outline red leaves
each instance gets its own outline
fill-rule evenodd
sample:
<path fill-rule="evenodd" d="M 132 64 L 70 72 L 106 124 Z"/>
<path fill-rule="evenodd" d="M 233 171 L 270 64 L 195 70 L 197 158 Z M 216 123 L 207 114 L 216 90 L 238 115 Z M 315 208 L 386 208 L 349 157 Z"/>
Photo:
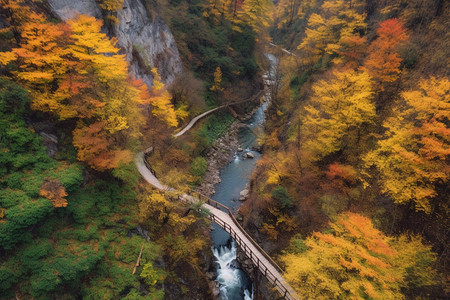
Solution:
<path fill-rule="evenodd" d="M 397 19 L 389 19 L 380 23 L 380 26 L 377 30 L 378 38 L 373 42 L 369 48 L 369 55 L 366 60 L 364 68 L 365 67 L 373 78 L 380 83 L 383 82 L 392 82 L 396 80 L 400 72 L 399 68 L 402 60 L 398 52 L 398 47 L 402 45 L 408 38 L 406 31 L 402 22 Z"/>
<path fill-rule="evenodd" d="M 384 44 L 391 45 L 396 45 L 408 39 L 408 35 L 404 26 L 403 22 L 399 21 L 396 17 L 392 19 L 389 19 L 384 21 L 379 24 L 381 26 L 377 30 L 378 39 L 383 41 Z"/>

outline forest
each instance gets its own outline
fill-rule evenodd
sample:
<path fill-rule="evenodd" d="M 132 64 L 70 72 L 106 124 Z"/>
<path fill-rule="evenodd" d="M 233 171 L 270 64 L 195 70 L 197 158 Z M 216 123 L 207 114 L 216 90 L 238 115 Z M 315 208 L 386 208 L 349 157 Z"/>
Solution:
<path fill-rule="evenodd" d="M 450 107 L 449 52 L 450 4 L 441 0 L 85 0 L 96 10 L 62 16 L 56 5 L 70 5 L 61 0 L 0 0 L 0 299 L 229 299 L 214 292 L 214 260 L 211 221 L 201 204 L 179 203 L 180 195 L 197 193 L 210 183 L 210 168 L 222 169 L 208 153 L 215 149 L 224 162 L 232 159 L 227 149 L 221 149 L 221 138 L 232 135 L 233 128 L 269 98 L 263 130 L 256 132 L 258 158 L 248 184 L 248 196 L 235 214 L 242 227 L 283 270 L 283 277 L 301 299 L 449 299 L 449 241 Z M 123 46 L 124 25 L 134 30 L 125 12 L 138 8 L 148 19 L 144 26 L 168 26 L 156 34 L 159 40 Z M 147 184 L 135 164 L 137 154 L 152 149 L 146 160 L 156 178 L 174 190 L 159 190 Z M 257 278 L 252 299 L 283 299 L 269 283 Z M 178 52 L 166 49 L 148 60 L 148 48 L 170 38 Z M 194 117 L 215 108 L 221 108 L 198 121 L 184 136 L 175 137 Z M 177 58 L 181 72 L 174 72 L 167 66 Z M 278 60 L 274 68 L 266 59 L 268 52 Z"/>

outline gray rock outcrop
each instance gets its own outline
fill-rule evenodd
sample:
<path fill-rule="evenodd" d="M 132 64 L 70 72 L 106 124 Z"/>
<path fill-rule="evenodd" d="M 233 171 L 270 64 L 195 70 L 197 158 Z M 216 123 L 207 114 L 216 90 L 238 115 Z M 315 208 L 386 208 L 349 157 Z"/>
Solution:
<path fill-rule="evenodd" d="M 240 193 L 239 201 L 244 201 L 248 198 L 249 194 L 249 190 L 250 189 L 246 188 L 240 192 Z"/>
<path fill-rule="evenodd" d="M 117 15 L 119 22 L 114 28 L 114 32 L 118 39 L 118 46 L 125 50 L 127 56 L 127 60 L 131 62 L 130 67 L 130 72 L 135 76 L 142 79 L 146 84 L 151 85 L 153 79 L 146 68 L 157 68 L 162 80 L 165 84 L 169 84 L 173 82 L 176 75 L 182 73 L 182 65 L 177 46 L 174 38 L 168 26 L 160 16 L 151 17 L 140 0 L 125 0 L 123 9 L 118 11 Z M 135 57 L 138 54 L 139 58 Z"/>
<path fill-rule="evenodd" d="M 102 17 L 101 11 L 95 0 L 76 0 L 78 1 L 70 0 L 47 0 L 53 12 L 54 13 L 63 20 L 74 18 L 78 14 L 86 14 L 98 18 Z"/>
<path fill-rule="evenodd" d="M 112 34 L 118 38 L 117 46 L 121 48 L 130 64 L 129 70 L 132 75 L 143 80 L 148 86 L 152 86 L 153 78 L 150 69 L 157 68 L 163 83 L 168 84 L 173 82 L 176 75 L 182 73 L 182 65 L 178 50 L 173 36 L 168 26 L 160 16 L 150 16 L 141 0 L 125 0 L 122 9 L 117 12 L 118 24 L 112 27 Z M 49 5 L 54 13 L 63 20 L 66 20 L 74 17 L 78 14 L 86 14 L 98 18 L 102 18 L 102 12 L 95 0 L 48 0 Z"/>

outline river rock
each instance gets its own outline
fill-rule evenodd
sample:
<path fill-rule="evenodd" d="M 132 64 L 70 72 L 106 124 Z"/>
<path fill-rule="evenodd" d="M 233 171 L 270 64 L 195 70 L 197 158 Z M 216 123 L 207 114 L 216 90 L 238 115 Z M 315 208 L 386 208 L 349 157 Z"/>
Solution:
<path fill-rule="evenodd" d="M 253 151 L 262 152 L 262 146 L 260 145 L 256 145 L 251 148 Z"/>
<path fill-rule="evenodd" d="M 230 267 L 236 269 L 238 269 L 240 266 L 237 260 L 233 260 L 230 264 Z"/>
<path fill-rule="evenodd" d="M 248 151 L 245 155 L 246 159 L 247 158 L 253 159 L 255 157 L 253 153 L 249 152 Z"/>
<path fill-rule="evenodd" d="M 239 147 L 238 147 L 237 151 L 240 152 L 244 151 L 243 150 L 243 148 Z"/>
<path fill-rule="evenodd" d="M 247 198 L 249 194 L 249 190 L 247 189 L 245 189 L 241 191 L 240 194 L 239 201 L 245 201 Z"/>

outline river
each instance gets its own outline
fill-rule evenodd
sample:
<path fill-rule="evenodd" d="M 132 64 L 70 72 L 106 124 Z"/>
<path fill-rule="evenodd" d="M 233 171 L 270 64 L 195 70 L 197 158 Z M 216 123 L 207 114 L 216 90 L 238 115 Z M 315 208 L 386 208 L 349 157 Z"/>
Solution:
<path fill-rule="evenodd" d="M 238 135 L 240 147 L 244 149 L 241 153 L 236 151 L 233 161 L 221 169 L 220 174 L 221 182 L 215 186 L 215 194 L 210 198 L 223 204 L 235 213 L 241 204 L 238 200 L 239 194 L 246 186 L 255 167 L 257 162 L 262 155 L 258 152 L 251 149 L 256 143 L 256 132 L 263 132 L 263 127 L 265 120 L 265 111 L 269 103 L 266 100 L 257 110 L 250 119 L 245 122 L 246 126 L 240 129 Z M 215 257 L 217 268 L 217 276 L 216 281 L 219 283 L 220 295 L 223 300 L 248 300 L 253 299 L 253 284 L 245 272 L 241 269 L 237 267 L 236 258 L 236 254 L 237 250 L 234 242 L 228 233 L 215 224 L 213 224 L 212 236 L 214 243 L 214 248 L 213 252 Z M 277 62 L 276 58 L 270 54 L 266 54 L 271 66 L 270 71 L 265 74 L 267 78 L 271 78 Z M 250 152 L 254 155 L 254 159 L 244 158 L 245 154 Z"/>

